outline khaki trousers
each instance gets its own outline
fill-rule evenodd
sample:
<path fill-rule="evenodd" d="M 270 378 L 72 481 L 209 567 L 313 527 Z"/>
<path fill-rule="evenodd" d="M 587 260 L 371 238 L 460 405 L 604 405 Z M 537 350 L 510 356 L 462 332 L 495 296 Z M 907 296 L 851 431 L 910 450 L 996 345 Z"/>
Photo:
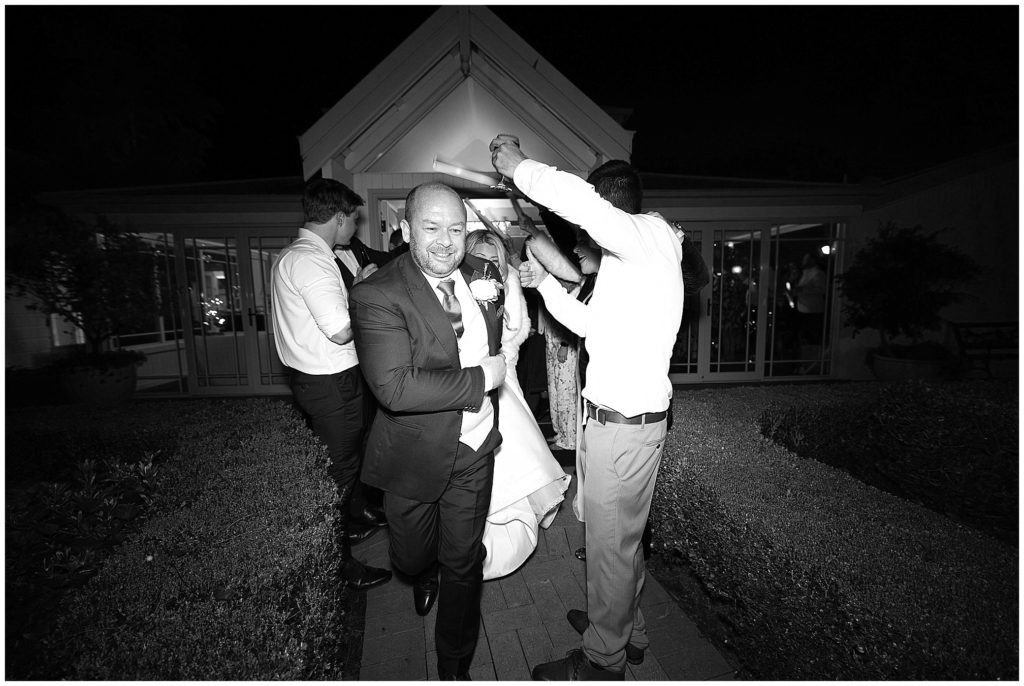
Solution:
<path fill-rule="evenodd" d="M 628 642 L 644 650 L 649 644 L 639 598 L 646 577 L 641 542 L 663 450 L 667 427 L 666 420 L 647 425 L 603 424 L 591 418 L 586 424 L 578 456 L 580 472 L 578 485 L 581 490 L 585 515 L 588 617 L 590 624 L 583 636 L 583 651 L 594 663 L 618 672 L 625 670 L 625 648 Z"/>

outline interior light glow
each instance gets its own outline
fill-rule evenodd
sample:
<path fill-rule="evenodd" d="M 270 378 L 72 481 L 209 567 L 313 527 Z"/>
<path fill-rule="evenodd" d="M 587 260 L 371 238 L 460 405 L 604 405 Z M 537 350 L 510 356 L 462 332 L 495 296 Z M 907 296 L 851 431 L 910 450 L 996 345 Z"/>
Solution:
<path fill-rule="evenodd" d="M 832 247 L 828 245 L 824 245 L 820 247 L 820 252 L 824 255 L 829 255 L 832 251 Z"/>
<path fill-rule="evenodd" d="M 732 273 L 737 275 L 742 274 L 743 270 L 742 266 L 738 265 L 736 265 L 732 267 Z"/>

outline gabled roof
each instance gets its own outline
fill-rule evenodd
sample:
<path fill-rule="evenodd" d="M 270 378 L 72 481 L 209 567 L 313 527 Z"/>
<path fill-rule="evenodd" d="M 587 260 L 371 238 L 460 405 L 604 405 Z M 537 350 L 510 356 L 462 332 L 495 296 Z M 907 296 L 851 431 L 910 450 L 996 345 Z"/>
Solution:
<path fill-rule="evenodd" d="M 370 171 L 374 164 L 401 144 L 422 123 L 443 104 L 471 119 L 471 104 L 482 102 L 492 116 L 469 121 L 448 121 L 448 131 L 460 134 L 463 140 L 450 142 L 451 150 L 439 150 L 471 168 L 491 170 L 486 145 L 495 133 L 521 126 L 509 132 L 519 134 L 527 154 L 542 147 L 566 168 L 584 171 L 607 159 L 630 159 L 632 132 L 623 128 L 545 60 L 485 6 L 444 6 L 428 18 L 420 27 L 299 138 L 304 178 L 339 162 L 350 174 Z M 429 171 L 429 167 L 385 171 Z"/>

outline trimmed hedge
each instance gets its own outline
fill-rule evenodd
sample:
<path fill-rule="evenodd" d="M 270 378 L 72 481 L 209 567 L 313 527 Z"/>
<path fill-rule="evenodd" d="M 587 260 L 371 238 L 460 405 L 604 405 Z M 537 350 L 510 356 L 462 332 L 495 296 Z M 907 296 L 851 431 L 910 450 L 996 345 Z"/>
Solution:
<path fill-rule="evenodd" d="M 678 551 L 720 609 L 720 618 L 731 626 L 738 653 L 760 679 L 1016 679 L 1018 668 L 1018 550 L 925 508 L 869 486 L 828 465 L 800 457 L 762 436 L 759 424 L 765 409 L 774 405 L 827 408 L 855 422 L 848 409 L 876 405 L 881 384 L 829 384 L 678 391 L 674 404 L 674 428 L 669 435 L 652 508 L 654 536 L 665 549 Z"/>
<path fill-rule="evenodd" d="M 337 579 L 337 553 L 332 532 L 334 487 L 325 474 L 326 453 L 289 402 L 269 399 L 136 404 L 146 414 L 162 408 L 161 422 L 175 426 L 177 448 L 159 462 L 159 499 L 141 530 L 115 549 L 87 585 L 67 592 L 51 632 L 42 640 L 46 661 L 31 678 L 89 680 L 186 679 L 191 680 L 340 679 L 345 671 L 341 587 Z"/>
<path fill-rule="evenodd" d="M 810 457 L 847 471 L 866 483 L 924 505 L 955 520 L 966 523 L 1012 544 L 1018 539 L 1018 423 L 1016 387 L 1001 383 L 977 383 L 946 385 L 910 382 L 881 386 L 875 396 L 844 403 L 841 410 L 819 404 L 775 405 L 765 410 L 759 419 L 763 434 L 803 457 Z"/>

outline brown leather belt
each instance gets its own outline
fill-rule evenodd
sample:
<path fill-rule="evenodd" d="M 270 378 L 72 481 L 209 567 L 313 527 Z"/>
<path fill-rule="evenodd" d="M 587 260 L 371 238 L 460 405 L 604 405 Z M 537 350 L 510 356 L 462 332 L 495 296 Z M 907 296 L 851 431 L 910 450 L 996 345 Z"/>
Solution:
<path fill-rule="evenodd" d="M 598 407 L 589 401 L 586 401 L 586 410 L 588 418 L 597 420 L 601 424 L 609 423 L 628 424 L 632 425 L 639 424 L 649 424 L 658 422 L 664 420 L 667 415 L 667 411 L 652 413 L 646 413 L 631 417 L 627 417 L 617 412 Z"/>

